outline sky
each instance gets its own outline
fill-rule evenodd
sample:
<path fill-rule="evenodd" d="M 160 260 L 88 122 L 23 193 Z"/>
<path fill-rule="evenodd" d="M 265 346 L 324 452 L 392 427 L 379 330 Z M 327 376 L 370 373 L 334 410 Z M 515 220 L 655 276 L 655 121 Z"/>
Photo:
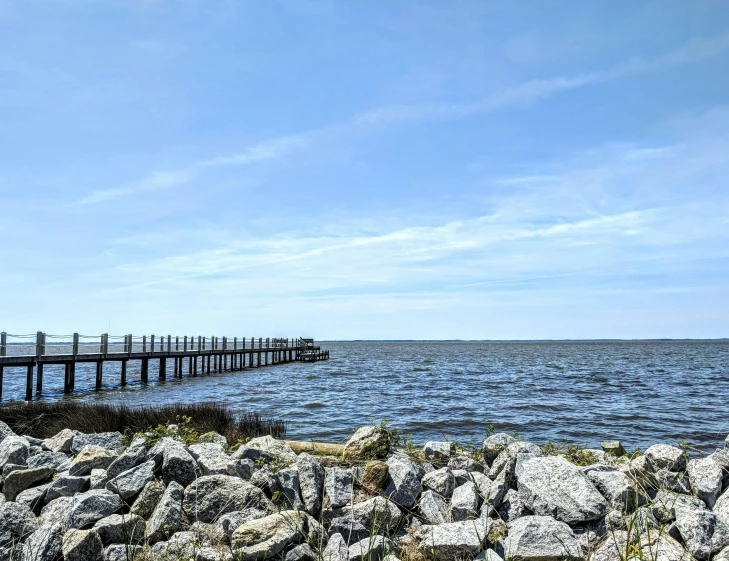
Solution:
<path fill-rule="evenodd" d="M 84 333 L 312 337 L 323 339 L 544 339 L 729 337 L 729 3 L 723 1 L 471 1 L 0 0 L 0 329 L 12 333 Z"/>

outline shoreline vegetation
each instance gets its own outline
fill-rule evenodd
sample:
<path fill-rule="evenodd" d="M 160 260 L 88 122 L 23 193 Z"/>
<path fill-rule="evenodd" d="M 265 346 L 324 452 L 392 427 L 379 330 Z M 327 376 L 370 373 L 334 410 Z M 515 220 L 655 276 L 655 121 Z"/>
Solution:
<path fill-rule="evenodd" d="M 0 409 L 0 559 L 14 561 L 260 561 L 271 558 L 282 561 L 594 561 L 729 561 L 729 444 L 707 456 L 700 456 L 685 443 L 661 443 L 627 454 L 619 442 L 604 442 L 601 449 L 587 449 L 575 445 L 535 444 L 491 429 L 477 445 L 433 440 L 420 446 L 385 421 L 359 428 L 345 444 L 285 441 L 285 422 L 252 414 L 237 417 L 216 403 L 136 409 L 103 405 L 37 403 Z"/>

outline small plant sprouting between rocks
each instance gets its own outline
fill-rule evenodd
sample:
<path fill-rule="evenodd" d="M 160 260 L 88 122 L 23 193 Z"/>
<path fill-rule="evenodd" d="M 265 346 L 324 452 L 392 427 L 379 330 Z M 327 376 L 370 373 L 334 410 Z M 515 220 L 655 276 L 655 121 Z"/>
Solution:
<path fill-rule="evenodd" d="M 578 466 L 586 466 L 598 463 L 599 459 L 595 453 L 580 446 L 575 444 L 557 444 L 550 441 L 540 447 L 543 454 L 550 456 L 561 456 L 570 462 Z"/>
<path fill-rule="evenodd" d="M 151 447 L 164 438 L 172 438 L 183 442 L 188 445 L 200 442 L 200 434 L 191 426 L 192 418 L 188 416 L 181 416 L 177 415 L 175 419 L 175 423 L 167 425 L 158 425 L 143 433 L 136 433 L 132 439 L 139 437 L 145 438 L 145 446 Z"/>

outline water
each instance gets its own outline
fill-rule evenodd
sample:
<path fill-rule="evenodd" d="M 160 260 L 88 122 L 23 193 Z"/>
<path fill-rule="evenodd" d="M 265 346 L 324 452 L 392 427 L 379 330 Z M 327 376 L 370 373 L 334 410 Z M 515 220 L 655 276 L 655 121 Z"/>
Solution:
<path fill-rule="evenodd" d="M 139 383 L 139 362 L 128 362 L 128 387 L 119 389 L 119 364 L 104 364 L 105 391 L 94 393 L 95 365 L 78 365 L 75 395 L 62 395 L 63 371 L 61 366 L 47 366 L 44 373 L 44 400 L 72 400 L 94 403 L 123 403 L 131 406 L 213 400 L 227 404 L 235 411 L 252 411 L 287 419 L 289 439 L 343 442 L 357 426 L 385 418 L 419 443 L 448 436 L 460 442 L 479 442 L 490 424 L 500 431 L 515 432 L 533 442 L 569 442 L 596 447 L 602 439 L 619 439 L 629 448 L 683 440 L 705 450 L 722 445 L 729 428 L 726 404 L 729 399 L 729 341 L 642 341 L 633 342 L 511 342 L 437 343 L 341 342 L 323 343 L 333 357 L 328 362 L 289 364 L 157 383 L 156 364 L 150 360 L 149 386 Z M 5 399 L 23 399 L 25 369 L 5 369 Z"/>

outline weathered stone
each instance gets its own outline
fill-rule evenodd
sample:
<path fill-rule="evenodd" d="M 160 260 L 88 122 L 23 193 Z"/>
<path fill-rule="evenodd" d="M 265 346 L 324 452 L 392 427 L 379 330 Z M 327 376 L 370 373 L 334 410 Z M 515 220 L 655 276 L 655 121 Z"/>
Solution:
<path fill-rule="evenodd" d="M 689 460 L 687 464 L 687 473 L 692 491 L 699 498 L 703 500 L 710 509 L 713 507 L 722 490 L 722 471 L 719 465 L 713 459 L 707 458 Z"/>
<path fill-rule="evenodd" d="M 266 517 L 271 513 L 254 508 L 250 508 L 242 511 L 235 511 L 227 513 L 218 518 L 217 525 L 229 541 L 233 533 L 237 528 L 246 523 L 255 520 Z"/>
<path fill-rule="evenodd" d="M 147 460 L 147 453 L 144 447 L 137 448 L 130 448 L 126 450 L 113 461 L 107 468 L 107 475 L 110 480 L 127 471 L 143 463 Z"/>
<path fill-rule="evenodd" d="M 75 528 L 83 528 L 92 524 L 99 520 L 117 512 L 121 509 L 122 503 L 119 496 L 106 490 L 92 490 L 79 494 L 71 498 L 71 506 L 67 514 L 65 522 L 68 527 Z"/>
<path fill-rule="evenodd" d="M 422 486 L 426 489 L 432 490 L 434 492 L 447 499 L 451 497 L 455 488 L 455 478 L 450 468 L 444 467 L 433 471 L 425 475 L 422 479 Z"/>
<path fill-rule="evenodd" d="M 587 468 L 582 471 L 613 508 L 623 511 L 628 507 L 633 508 L 644 504 L 648 502 L 649 498 L 639 487 L 632 483 L 631 479 L 623 472 L 615 469 L 604 469 L 604 465 L 596 468 Z"/>
<path fill-rule="evenodd" d="M 683 450 L 674 446 L 663 444 L 657 444 L 649 447 L 644 454 L 649 467 L 654 471 L 663 468 L 673 472 L 683 471 L 686 467 L 686 456 Z"/>
<path fill-rule="evenodd" d="M 528 509 L 540 516 L 552 516 L 558 520 L 570 524 L 576 524 L 600 519 L 606 514 L 607 504 L 604 498 L 586 476 L 574 466 L 561 457 L 534 457 L 523 463 L 523 469 L 518 478 L 518 489 L 520 497 Z"/>
<path fill-rule="evenodd" d="M 427 441 L 423 448 L 423 454 L 427 460 L 446 461 L 450 456 L 451 450 L 451 446 L 449 442 L 441 441 Z"/>
<path fill-rule="evenodd" d="M 351 502 L 353 495 L 353 479 L 350 471 L 336 466 L 329 468 L 325 468 L 324 491 L 329 500 L 329 505 L 334 508 L 343 506 Z"/>
<path fill-rule="evenodd" d="M 480 500 L 486 499 L 490 493 L 490 489 L 493 483 L 485 474 L 478 472 L 469 472 L 468 476 L 470 481 L 471 481 L 475 484 Z"/>
<path fill-rule="evenodd" d="M 402 516 L 402 511 L 391 501 L 381 496 L 377 496 L 349 507 L 345 509 L 346 515 L 357 521 L 370 530 L 375 528 L 381 531 L 396 527 Z"/>
<path fill-rule="evenodd" d="M 0 442 L 9 436 L 17 436 L 11 428 L 5 423 L 1 421 L 0 422 Z"/>
<path fill-rule="evenodd" d="M 513 473 L 516 469 L 516 464 L 520 455 L 525 454 L 529 454 L 536 457 L 542 457 L 541 449 L 536 444 L 519 441 L 515 441 L 506 446 L 492 463 L 488 475 L 492 480 L 496 478 L 503 469 L 508 469 Z"/>
<path fill-rule="evenodd" d="M 230 460 L 222 445 L 217 443 L 202 443 L 198 444 L 194 444 L 188 447 L 188 451 L 197 462 L 203 476 L 218 474 L 227 475 L 227 465 Z"/>
<path fill-rule="evenodd" d="M 584 557 L 580 547 L 579 541 L 567 524 L 547 516 L 525 516 L 514 521 L 510 526 L 508 535 L 504 543 L 505 558 L 515 561 L 560 561 L 567 560 L 582 561 Z"/>
<path fill-rule="evenodd" d="M 106 488 L 106 484 L 109 478 L 108 477 L 107 470 L 103 469 L 92 469 L 90 474 L 89 481 L 89 485 L 91 490 L 98 489 L 102 489 Z"/>
<path fill-rule="evenodd" d="M 151 460 L 134 467 L 120 474 L 106 483 L 106 488 L 118 494 L 124 499 L 128 499 L 133 497 L 140 493 L 147 484 L 155 479 L 154 474 L 155 462 Z"/>
<path fill-rule="evenodd" d="M 285 556 L 285 561 L 314 561 L 318 558 L 308 543 L 303 543 L 296 546 L 287 552 Z"/>
<path fill-rule="evenodd" d="M 196 479 L 197 473 L 197 464 L 193 458 L 181 444 L 169 445 L 164 448 L 162 466 L 162 477 L 167 485 L 173 480 L 185 487 L 191 484 Z"/>
<path fill-rule="evenodd" d="M 281 491 L 277 477 L 266 465 L 261 468 L 256 470 L 252 475 L 249 482 L 263 491 L 268 497 L 272 497 L 276 493 Z"/>
<path fill-rule="evenodd" d="M 214 431 L 209 431 L 209 432 L 202 434 L 199 439 L 202 443 L 209 443 L 219 444 L 224 450 L 228 450 L 229 446 L 226 437 Z"/>
<path fill-rule="evenodd" d="M 729 489 L 727 489 L 717 500 L 713 508 L 713 510 L 725 523 L 729 524 Z"/>
<path fill-rule="evenodd" d="M 28 468 L 49 467 L 56 470 L 69 459 L 66 455 L 60 452 L 53 452 L 45 451 L 43 452 L 39 452 L 29 456 L 26 463 Z"/>
<path fill-rule="evenodd" d="M 202 477 L 196 480 L 185 489 L 183 500 L 183 508 L 189 519 L 211 522 L 221 515 L 229 512 L 238 511 L 253 507 L 262 510 L 272 511 L 272 505 L 262 491 L 250 483 L 235 477 L 224 475 L 213 475 Z"/>
<path fill-rule="evenodd" d="M 483 472 L 484 468 L 483 464 L 467 456 L 460 455 L 452 458 L 448 462 L 447 466 L 453 470 L 464 470 L 469 472 L 476 471 Z"/>
<path fill-rule="evenodd" d="M 175 561 L 186 560 L 184 561 L 194 560 L 196 554 L 197 544 L 197 537 L 195 533 L 190 531 L 181 531 L 172 535 L 168 541 L 163 541 L 155 543 L 152 547 L 151 552 L 151 558 L 157 561 Z"/>
<path fill-rule="evenodd" d="M 106 432 L 104 433 L 93 433 L 87 434 L 79 433 L 74 435 L 71 446 L 71 453 L 78 454 L 86 445 L 91 445 L 117 452 L 123 448 L 122 441 L 122 435 L 118 432 Z"/>
<path fill-rule="evenodd" d="M 323 491 L 324 487 L 325 471 L 320 462 L 315 458 L 309 454 L 304 452 L 299 455 L 296 460 L 296 464 L 298 471 L 301 496 L 305 509 L 309 514 L 316 515 L 320 512 L 322 505 Z"/>
<path fill-rule="evenodd" d="M 302 511 L 284 511 L 262 518 L 248 522 L 237 528 L 233 533 L 231 543 L 234 557 L 242 561 L 256 560 L 276 556 L 287 547 L 306 541 L 318 540 L 323 531 L 319 523 L 306 513 Z"/>
<path fill-rule="evenodd" d="M 322 561 L 348 561 L 348 550 L 347 543 L 342 535 L 334 532 L 330 537 L 324 550 L 322 553 Z"/>
<path fill-rule="evenodd" d="M 129 561 L 133 560 L 138 552 L 141 552 L 142 548 L 141 546 L 130 544 L 112 544 L 104 549 L 104 561 Z"/>
<path fill-rule="evenodd" d="M 107 469 L 116 457 L 116 454 L 110 450 L 96 445 L 88 445 L 83 447 L 72 461 L 69 471 L 69 475 L 82 476 L 89 475 L 93 469 Z"/>
<path fill-rule="evenodd" d="M 703 509 L 696 509 L 685 503 L 677 502 L 674 507 L 676 516 L 675 524 L 689 552 L 698 560 L 706 559 L 729 545 L 729 525 L 713 512 Z"/>
<path fill-rule="evenodd" d="M 508 523 L 510 523 L 519 518 L 526 515 L 533 514 L 526 507 L 520 498 L 518 492 L 513 489 L 509 489 L 504 496 L 504 497 L 498 510 L 501 519 Z"/>
<path fill-rule="evenodd" d="M 679 472 L 674 472 L 664 468 L 660 468 L 654 472 L 653 476 L 657 488 L 684 494 L 691 494 L 690 482 L 688 476 L 685 471 Z"/>
<path fill-rule="evenodd" d="M 27 469 L 27 465 L 13 464 L 9 463 L 2 467 L 2 478 L 4 478 L 14 471 L 25 469 Z"/>
<path fill-rule="evenodd" d="M 505 447 L 515 441 L 513 437 L 504 433 L 496 433 L 486 438 L 483 442 L 482 448 L 483 452 L 484 461 L 489 467 Z"/>
<path fill-rule="evenodd" d="M 416 538 L 419 540 L 418 547 L 427 558 L 434 558 L 440 561 L 454 561 L 474 557 L 485 548 L 491 522 L 487 519 L 472 520 L 435 525 L 423 525 L 415 531 Z"/>
<path fill-rule="evenodd" d="M 286 465 L 296 462 L 296 454 L 283 440 L 279 440 L 268 435 L 255 438 L 246 443 L 247 448 L 266 452 L 281 464 Z M 255 461 L 256 458 L 249 458 Z"/>
<path fill-rule="evenodd" d="M 502 469 L 494 480 L 490 487 L 488 496 L 484 502 L 496 510 L 501 504 L 504 497 L 510 488 L 513 480 L 513 472 L 509 469 Z"/>
<path fill-rule="evenodd" d="M 470 481 L 458 487 L 454 490 L 451 501 L 451 513 L 453 521 L 461 521 L 478 517 L 479 497 L 475 484 Z"/>
<path fill-rule="evenodd" d="M 345 445 L 343 452 L 344 458 L 359 459 L 379 459 L 384 457 L 388 451 L 388 436 L 386 432 L 380 428 L 375 426 L 367 426 L 358 428 Z"/>
<path fill-rule="evenodd" d="M 8 435 L 0 443 L 0 468 L 2 468 L 7 464 L 25 465 L 29 454 L 30 447 L 26 439 L 20 436 Z"/>
<path fill-rule="evenodd" d="M 255 465 L 253 461 L 249 459 L 237 459 L 233 460 L 229 460 L 226 466 L 226 471 L 228 475 L 240 477 L 245 480 L 250 480 L 255 471 Z"/>
<path fill-rule="evenodd" d="M 231 552 L 221 548 L 205 546 L 196 550 L 194 561 L 233 561 L 233 556 Z"/>
<path fill-rule="evenodd" d="M 21 561 L 55 561 L 62 555 L 62 544 L 65 528 L 60 522 L 45 522 L 38 527 L 27 539 L 23 544 L 21 552 Z"/>
<path fill-rule="evenodd" d="M 46 497 L 48 488 L 50 487 L 51 483 L 47 483 L 39 486 L 24 490 L 17 495 L 15 502 L 26 506 L 35 513 L 39 513 L 42 507 L 47 501 Z"/>
<path fill-rule="evenodd" d="M 151 516 L 161 499 L 165 491 L 165 486 L 163 482 L 159 481 L 151 481 L 145 485 L 141 492 L 134 502 L 130 510 L 131 513 L 138 515 L 147 520 Z"/>
<path fill-rule="evenodd" d="M 72 529 L 64 534 L 62 541 L 62 550 L 64 561 L 103 561 L 104 555 L 103 545 L 98 535 L 95 530 L 88 530 Z"/>
<path fill-rule="evenodd" d="M 104 518 L 96 522 L 93 528 L 98 534 L 103 544 L 140 544 L 144 538 L 145 532 L 145 521 L 139 516 L 132 514 L 121 515 L 115 514 Z"/>
<path fill-rule="evenodd" d="M 64 429 L 52 437 L 44 440 L 42 446 L 46 450 L 55 452 L 70 453 L 73 439 L 80 432 L 70 429 Z"/>
<path fill-rule="evenodd" d="M 614 457 L 620 457 L 626 454 L 626 452 L 623 446 L 620 441 L 603 441 L 600 445 L 602 449 L 605 453 Z"/>
<path fill-rule="evenodd" d="M 422 493 L 417 506 L 417 511 L 419 515 L 425 523 L 431 525 L 442 524 L 446 522 L 445 512 L 446 508 L 446 503 L 442 496 L 431 490 L 427 490 Z"/>
<path fill-rule="evenodd" d="M 708 456 L 710 458 L 719 466 L 722 472 L 722 489 L 726 489 L 729 485 L 729 450 L 725 449 L 717 449 L 715 452 Z"/>
<path fill-rule="evenodd" d="M 49 467 L 39 467 L 31 469 L 19 470 L 14 471 L 7 476 L 4 481 L 3 492 L 7 500 L 14 501 L 19 493 L 33 486 L 48 480 L 54 475 L 54 470 Z"/>
<path fill-rule="evenodd" d="M 389 467 L 387 463 L 382 461 L 371 461 L 366 464 L 361 479 L 361 483 L 362 487 L 372 493 L 375 493 L 381 490 L 387 484 L 389 473 Z"/>
<path fill-rule="evenodd" d="M 658 521 L 663 524 L 667 524 L 675 520 L 675 506 L 680 503 L 691 509 L 702 510 L 706 509 L 705 503 L 697 498 L 663 490 L 659 490 L 652 501 L 649 506 L 650 510 Z"/>
<path fill-rule="evenodd" d="M 422 486 L 417 471 L 409 461 L 394 456 L 387 459 L 387 463 L 389 468 L 389 477 L 388 482 L 384 490 L 385 495 L 391 500 L 397 504 L 409 508 L 415 503 L 422 490 Z"/>
<path fill-rule="evenodd" d="M 371 534 L 370 530 L 359 522 L 348 517 L 338 517 L 333 519 L 329 525 L 329 534 L 339 534 L 344 538 L 347 544 L 350 544 L 361 540 Z"/>
<path fill-rule="evenodd" d="M 38 528 L 36 517 L 27 506 L 13 502 L 0 503 L 0 547 L 4 546 L 16 540 L 24 539 Z"/>
<path fill-rule="evenodd" d="M 349 561 L 381 561 L 383 557 L 396 548 L 395 542 L 381 535 L 374 535 L 363 539 L 349 546 L 348 551 L 348 557 Z"/>
<path fill-rule="evenodd" d="M 184 488 L 178 483 L 173 481 L 168 485 L 147 524 L 146 529 L 146 539 L 151 545 L 166 539 L 177 531 L 181 525 L 182 517 L 182 501 Z"/>
<path fill-rule="evenodd" d="M 301 495 L 299 476 L 297 469 L 294 467 L 281 470 L 276 474 L 281 491 L 277 502 L 281 505 L 284 510 L 303 510 L 304 506 Z"/>

